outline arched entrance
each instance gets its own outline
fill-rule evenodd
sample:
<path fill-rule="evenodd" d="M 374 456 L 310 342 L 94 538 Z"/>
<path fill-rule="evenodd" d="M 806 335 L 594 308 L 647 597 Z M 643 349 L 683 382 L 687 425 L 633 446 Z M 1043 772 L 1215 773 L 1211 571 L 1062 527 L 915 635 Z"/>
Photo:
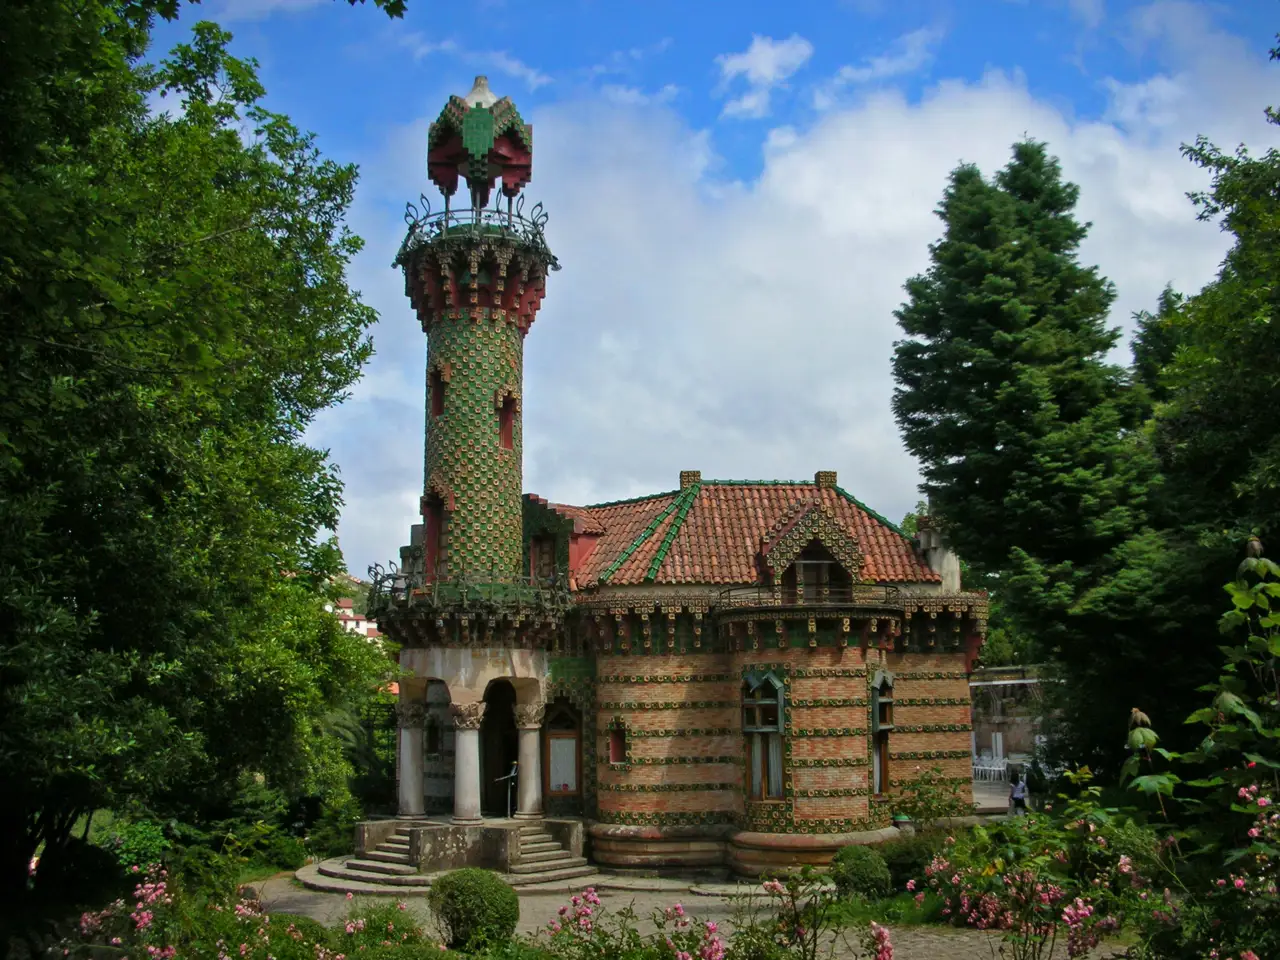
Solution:
<path fill-rule="evenodd" d="M 500 779 L 512 774 L 518 755 L 518 737 L 514 713 L 516 698 L 514 687 L 507 679 L 497 679 L 488 684 L 484 696 L 486 706 L 480 726 L 481 806 L 483 816 L 506 817 L 508 813 L 508 789 L 513 811 L 515 802 L 515 780 Z"/>

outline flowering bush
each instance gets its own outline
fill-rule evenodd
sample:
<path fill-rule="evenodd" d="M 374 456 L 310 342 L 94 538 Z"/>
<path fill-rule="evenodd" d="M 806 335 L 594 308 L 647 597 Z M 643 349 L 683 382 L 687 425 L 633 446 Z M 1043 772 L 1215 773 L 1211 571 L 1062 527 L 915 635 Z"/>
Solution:
<path fill-rule="evenodd" d="M 1060 795 L 1047 812 L 1012 818 L 989 829 L 975 828 L 957 842 L 952 838 L 926 869 L 923 883 L 908 883 L 921 903 L 928 889 L 944 899 L 943 915 L 955 923 L 994 933 L 1004 939 L 1007 953 L 1017 960 L 1034 960 L 1050 956 L 1059 940 L 1064 943 L 1069 957 L 1086 956 L 1107 935 L 1118 930 L 1125 918 L 1140 910 L 1151 889 L 1150 869 L 1159 862 L 1154 834 L 1099 802 L 1100 793 L 1086 770 L 1067 776 L 1082 790 L 1075 796 Z"/>
<path fill-rule="evenodd" d="M 630 906 L 611 914 L 604 906 L 594 888 L 588 888 L 559 909 L 558 916 L 535 942 L 558 960 L 696 960 L 725 960 L 726 946 L 714 922 L 698 924 L 680 903 L 651 915 L 657 931 L 645 938 L 636 929 L 638 917 Z"/>
<path fill-rule="evenodd" d="M 842 916 L 840 895 L 832 883 L 808 867 L 782 878 L 766 880 L 760 889 L 769 898 L 763 901 L 757 896 L 740 897 L 732 924 L 734 932 L 728 960 L 775 960 L 794 957 L 803 960 L 814 960 L 822 954 L 834 955 L 836 946 L 846 939 L 839 931 Z M 892 960 L 893 948 L 888 929 L 872 922 L 861 937 L 861 947 L 876 960 Z M 843 956 L 855 958 L 859 955 L 853 945 L 846 942 Z"/>

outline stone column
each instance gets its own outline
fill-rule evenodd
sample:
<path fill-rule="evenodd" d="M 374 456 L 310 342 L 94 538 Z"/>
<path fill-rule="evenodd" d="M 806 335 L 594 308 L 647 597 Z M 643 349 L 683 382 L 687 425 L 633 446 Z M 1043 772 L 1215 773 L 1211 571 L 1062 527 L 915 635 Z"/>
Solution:
<path fill-rule="evenodd" d="M 482 820 L 481 813 L 479 737 L 479 728 L 486 704 L 482 701 L 472 703 L 452 705 L 455 727 L 455 770 L 453 823 L 465 825 L 479 824 Z"/>
<path fill-rule="evenodd" d="M 423 752 L 423 731 L 426 712 L 424 703 L 407 700 L 402 698 L 397 705 L 398 731 L 398 764 L 399 772 L 398 795 L 398 810 L 401 817 L 421 817 L 425 815 Z"/>
<path fill-rule="evenodd" d="M 518 730 L 518 754 L 517 809 L 513 817 L 520 819 L 540 819 L 543 815 L 540 731 L 545 711 L 545 704 L 540 702 L 515 706 L 515 717 Z"/>

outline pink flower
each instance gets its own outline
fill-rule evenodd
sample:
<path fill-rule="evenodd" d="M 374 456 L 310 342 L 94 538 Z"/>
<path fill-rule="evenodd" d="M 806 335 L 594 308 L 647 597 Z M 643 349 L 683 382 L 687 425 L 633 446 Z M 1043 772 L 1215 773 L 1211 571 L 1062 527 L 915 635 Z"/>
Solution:
<path fill-rule="evenodd" d="M 1234 881 L 1234 885 L 1236 889 L 1244 889 L 1246 885 L 1245 879 L 1241 877 L 1237 877 Z"/>
<path fill-rule="evenodd" d="M 913 879 L 907 881 L 906 888 L 907 891 L 914 891 L 916 888 L 916 881 Z"/>
<path fill-rule="evenodd" d="M 717 923 L 713 921 L 707 921 L 705 924 L 706 931 L 708 935 L 713 935 L 717 933 L 718 929 Z"/>
<path fill-rule="evenodd" d="M 1269 806 L 1271 802 L 1269 798 L 1265 797 L 1259 797 L 1257 800 L 1258 807 L 1263 808 Z"/>
<path fill-rule="evenodd" d="M 1245 949 L 1240 956 L 1240 960 L 1260 960 L 1254 951 Z"/>
<path fill-rule="evenodd" d="M 346 895 L 346 899 L 349 901 L 353 899 L 353 893 L 351 892 L 347 892 Z"/>

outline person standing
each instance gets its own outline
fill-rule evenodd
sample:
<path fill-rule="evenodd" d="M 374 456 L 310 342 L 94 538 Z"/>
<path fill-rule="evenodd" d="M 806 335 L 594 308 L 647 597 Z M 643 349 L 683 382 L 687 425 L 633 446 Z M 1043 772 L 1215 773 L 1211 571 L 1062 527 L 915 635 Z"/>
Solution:
<path fill-rule="evenodd" d="M 1014 769 L 1011 773 L 1010 790 L 1010 800 L 1012 815 L 1017 816 L 1026 815 L 1026 784 L 1020 777 L 1018 770 Z"/>

